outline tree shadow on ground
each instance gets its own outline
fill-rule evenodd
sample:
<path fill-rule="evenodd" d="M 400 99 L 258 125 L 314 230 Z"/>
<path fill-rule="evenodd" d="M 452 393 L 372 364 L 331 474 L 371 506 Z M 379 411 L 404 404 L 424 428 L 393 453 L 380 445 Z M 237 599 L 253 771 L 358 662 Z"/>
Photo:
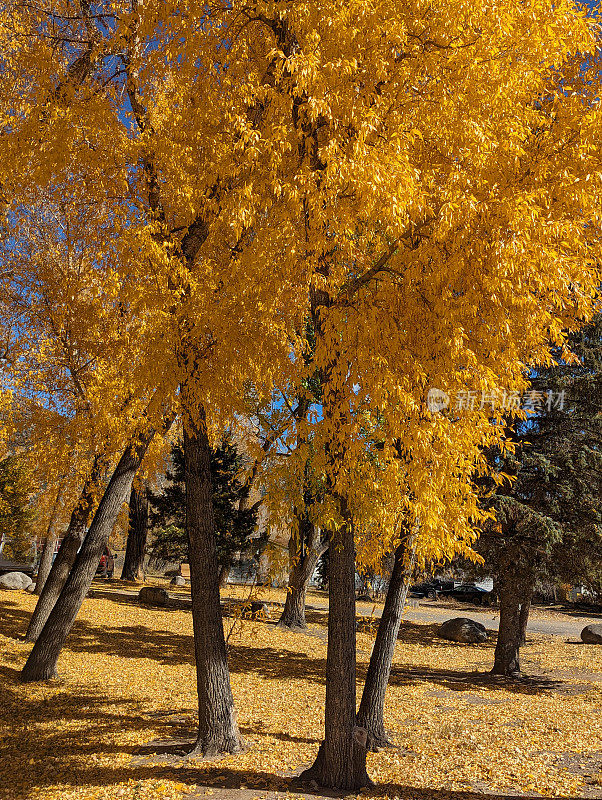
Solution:
<path fill-rule="evenodd" d="M 20 608 L 17 604 L 10 600 L 3 600 L 1 605 L 0 624 L 0 634 L 7 638 L 17 640 L 22 639 L 26 632 L 31 614 L 27 611 Z"/>
<path fill-rule="evenodd" d="M 65 687 L 55 683 L 53 692 L 44 694 L 19 684 L 19 671 L 11 666 L 0 666 L 0 717 L 11 733 L 8 742 L 14 753 L 26 753 L 36 761 L 37 767 L 15 776 L 15 786 L 8 787 L 14 800 L 25 800 L 35 790 L 60 784 L 66 794 L 70 786 L 111 787 L 125 782 L 166 779 L 224 791 L 224 798 L 247 800 L 259 791 L 271 797 L 275 792 L 296 793 L 305 798 L 339 797 L 349 793 L 325 793 L 319 790 L 295 789 L 288 776 L 264 771 L 237 769 L 232 763 L 184 761 L 171 756 L 172 761 L 165 762 L 165 754 L 178 737 L 189 737 L 194 726 L 194 709 L 145 712 L 142 701 L 125 695 L 117 697 L 85 684 Z M 192 638 L 135 626 L 129 629 L 111 628 L 99 646 L 117 654 L 159 658 L 158 650 L 167 646 L 166 636 L 172 638 L 171 652 L 161 654 L 161 660 L 170 661 L 177 650 L 186 647 L 185 659 L 192 664 Z M 243 669 L 243 657 L 248 659 L 245 670 L 258 665 L 269 676 L 279 680 L 286 676 L 310 678 L 318 663 L 323 670 L 323 660 L 283 651 L 275 658 L 273 649 L 234 648 L 233 668 Z M 509 688 L 502 682 L 490 683 L 490 675 L 394 666 L 392 683 L 426 681 L 440 683 L 447 689 L 463 691 L 476 688 Z M 383 784 L 366 791 L 366 797 L 396 796 L 402 800 L 491 800 L 495 795 L 471 791 L 451 791 L 416 788 L 397 784 Z M 88 652 L 103 629 L 80 620 L 74 641 Z M 0 630 L 14 633 L 15 628 L 26 624 L 29 614 L 17 608 L 5 608 L 6 612 L 0 622 Z M 299 738 L 263 729 L 260 724 L 243 726 L 243 734 L 294 741 L 319 744 L 316 740 Z M 129 744 L 126 737 L 133 732 L 157 736 L 168 746 L 161 752 L 160 742 L 151 743 L 141 752 L 140 745 Z M 93 757 L 100 754 L 110 757 L 133 756 L 128 763 L 100 762 Z M 504 795 L 505 800 L 536 800 L 534 795 L 518 793 L 513 796 Z M 292 668 L 283 662 L 297 655 Z M 160 634 L 156 639 L 146 638 L 152 633 Z M 247 795 L 241 786 L 254 791 Z M 524 691 L 522 684 L 512 690 Z M 82 725 L 87 733 L 82 737 Z"/>
<path fill-rule="evenodd" d="M 118 627 L 95 625 L 83 620 L 76 620 L 65 645 L 71 652 L 94 653 L 116 656 L 120 658 L 147 658 L 166 665 L 195 664 L 193 635 L 158 629 L 142 625 L 122 626 Z M 255 672 L 265 678 L 273 680 L 303 679 L 323 684 L 325 680 L 325 658 L 310 657 L 304 653 L 277 647 L 251 647 L 231 642 L 228 646 L 230 669 L 233 673 Z M 25 633 L 30 614 L 19 609 L 5 609 L 0 624 L 0 633 L 15 638 L 15 630 Z"/>
<path fill-rule="evenodd" d="M 129 783 L 139 784 L 147 780 L 170 780 L 180 784 L 184 782 L 195 786 L 195 790 L 183 796 L 191 800 L 206 794 L 207 789 L 218 790 L 222 798 L 246 800 L 260 793 L 270 800 L 284 794 L 292 798 L 341 798 L 350 796 L 348 791 L 335 791 L 299 786 L 293 776 L 258 770 L 238 769 L 230 763 L 226 765 L 219 761 L 196 762 L 176 755 L 181 744 L 159 743 L 143 748 L 144 753 L 136 756 L 127 764 L 100 764 L 92 762 L 71 761 L 70 756 L 82 752 L 69 741 L 66 747 L 52 736 L 52 741 L 42 743 L 42 747 L 60 747 L 60 761 L 46 761 L 43 769 L 31 772 L 31 778 L 21 793 L 15 792 L 12 796 L 17 800 L 25 799 L 32 790 L 47 788 L 59 780 L 63 791 L 69 787 L 109 787 Z M 395 797 L 401 800 L 502 800 L 537 800 L 541 796 L 524 793 L 497 795 L 493 792 L 459 791 L 413 787 L 401 784 L 386 783 L 374 786 L 362 792 L 362 796 L 376 798 Z M 583 800 L 565 797 L 561 800 Z M 55 768 L 59 771 L 59 777 L 54 773 Z M 112 745 L 104 751 L 113 749 Z"/>
<path fill-rule="evenodd" d="M 76 620 L 65 646 L 73 652 L 113 655 L 122 658 L 147 658 L 166 665 L 183 664 L 194 665 L 194 641 L 192 635 L 138 625 L 116 627 L 96 625 L 84 620 Z M 522 694 L 537 694 L 559 690 L 564 682 L 541 676 L 527 676 L 517 679 L 509 679 L 493 676 L 486 672 L 472 672 L 426 667 L 412 667 L 397 664 L 392 667 L 390 685 L 407 686 L 425 682 L 436 683 L 454 691 L 468 691 L 476 689 L 501 690 Z M 306 680 L 323 685 L 325 681 L 325 659 L 281 647 L 254 647 L 233 643 L 229 643 L 229 663 L 232 674 L 253 672 L 266 679 L 277 681 L 296 679 Z M 413 644 L 422 644 L 450 649 L 469 647 L 489 655 L 493 646 L 491 641 L 478 645 L 463 645 L 436 637 L 437 626 L 405 622 L 400 633 L 400 640 Z M 15 638 L 15 630 L 25 633 L 29 617 L 28 613 L 18 608 L 5 609 L 0 624 L 0 633 Z M 366 659 L 358 659 L 358 679 L 363 680 L 367 666 Z"/>
<path fill-rule="evenodd" d="M 105 586 L 94 582 L 86 596 L 91 599 L 102 599 L 121 605 L 143 608 L 149 608 L 166 612 L 190 611 L 192 607 L 190 594 L 183 594 L 176 588 L 168 586 L 150 587 L 148 588 L 164 588 L 168 591 L 170 599 L 169 605 L 164 606 L 150 605 L 140 602 L 137 592 L 132 592 L 132 584 L 124 587 L 118 586 Z M 241 607 L 251 601 L 240 598 L 224 597 L 221 601 L 222 616 L 226 618 L 239 616 Z M 139 589 L 144 588 L 141 584 Z"/>
<path fill-rule="evenodd" d="M 566 606 L 561 608 L 554 608 L 549 610 L 563 616 L 581 618 L 589 618 L 598 620 L 602 620 L 602 610 L 598 607 L 590 607 L 586 606 L 579 608 L 571 608 Z"/>
<path fill-rule="evenodd" d="M 488 672 L 471 672 L 434 668 L 428 668 L 394 665 L 391 671 L 389 686 L 407 686 L 422 682 L 434 683 L 442 686 L 451 691 L 460 692 L 468 692 L 476 690 L 503 691 L 519 694 L 537 695 L 546 693 L 559 692 L 563 687 L 564 682 L 543 676 L 525 675 L 514 678 L 493 675 Z"/>

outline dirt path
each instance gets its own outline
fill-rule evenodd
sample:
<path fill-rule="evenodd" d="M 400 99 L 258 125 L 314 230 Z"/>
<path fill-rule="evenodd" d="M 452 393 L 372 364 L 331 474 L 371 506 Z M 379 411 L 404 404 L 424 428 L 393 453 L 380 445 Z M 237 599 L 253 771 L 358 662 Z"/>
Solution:
<path fill-rule="evenodd" d="M 404 619 L 410 622 L 441 623 L 450 618 L 461 616 L 469 617 L 479 622 L 489 629 L 498 630 L 500 612 L 496 609 L 486 609 L 466 603 L 453 603 L 442 601 L 412 601 L 405 610 Z M 583 615 L 559 609 L 551 610 L 539 608 L 533 608 L 528 623 L 528 632 L 565 637 L 575 641 L 580 640 L 581 630 L 587 625 L 593 623 L 602 623 L 602 615 Z M 358 603 L 358 614 L 381 616 L 382 606 L 374 607 L 368 604 Z M 317 605 L 316 598 L 311 598 L 310 603 L 322 609 L 327 609 L 327 603 Z"/>
<path fill-rule="evenodd" d="M 410 600 L 404 614 L 404 619 L 410 622 L 423 623 L 441 623 L 448 619 L 461 616 L 472 618 L 491 630 L 497 630 L 499 623 L 499 612 L 497 608 L 488 609 L 465 603 L 437 600 L 425 600 Z M 584 614 L 557 607 L 552 609 L 535 607 L 531 611 L 527 630 L 534 633 L 558 636 L 575 641 L 580 641 L 581 630 L 588 624 L 602 623 L 602 614 Z M 95 581 L 89 596 L 102 597 L 136 603 L 137 591 L 120 586 L 116 583 Z M 307 605 L 308 611 L 326 612 L 328 608 L 328 597 L 317 594 L 309 594 Z M 382 612 L 382 604 L 357 603 L 357 615 L 380 617 Z M 166 586 L 174 600 L 183 607 L 190 605 L 189 589 L 178 589 Z M 240 598 L 229 597 L 227 591 L 221 600 L 236 605 L 241 602 Z M 282 603 L 273 604 L 268 601 L 268 605 L 282 605 Z"/>

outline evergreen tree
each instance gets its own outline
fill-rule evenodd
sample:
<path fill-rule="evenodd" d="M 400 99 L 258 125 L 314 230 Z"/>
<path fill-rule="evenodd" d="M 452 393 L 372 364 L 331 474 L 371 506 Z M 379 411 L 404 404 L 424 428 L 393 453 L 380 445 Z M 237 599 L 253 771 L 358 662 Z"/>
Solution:
<path fill-rule="evenodd" d="M 29 527 L 32 517 L 29 502 L 31 491 L 30 476 L 26 468 L 17 456 L 10 455 L 0 460 L 0 538 L 5 541 L 3 553 L 5 557 L 17 560 L 26 560 L 31 554 L 32 541 Z"/>
<path fill-rule="evenodd" d="M 256 527 L 258 502 L 247 508 L 243 501 L 247 498 L 249 490 L 239 478 L 243 459 L 229 438 L 225 437 L 219 445 L 212 450 L 211 466 L 212 494 L 216 528 L 218 561 L 221 569 L 230 568 L 235 552 L 252 550 L 255 556 L 262 550 L 266 540 L 265 535 L 253 537 Z M 155 536 L 151 549 L 151 560 L 158 564 L 188 560 L 188 543 L 185 524 L 186 518 L 186 501 L 184 455 L 182 443 L 175 443 L 172 448 L 171 454 L 172 468 L 166 471 L 166 484 L 159 493 L 149 492 L 149 499 L 151 507 L 151 523 Z"/>
<path fill-rule="evenodd" d="M 501 471 L 513 477 L 513 481 L 498 487 L 488 500 L 489 507 L 495 510 L 497 521 L 489 525 L 480 537 L 478 547 L 493 570 L 500 601 L 500 624 L 493 671 L 499 675 L 520 672 L 519 647 L 524 638 L 532 593 L 537 578 L 549 574 L 577 580 L 583 552 L 602 556 L 602 509 L 600 505 L 602 480 L 602 315 L 598 315 L 592 323 L 570 338 L 569 345 L 578 360 L 572 361 L 558 352 L 553 353 L 556 364 L 533 373 L 526 406 L 531 412 L 525 420 L 516 421 L 509 432 L 515 443 L 515 452 L 489 454 Z"/>

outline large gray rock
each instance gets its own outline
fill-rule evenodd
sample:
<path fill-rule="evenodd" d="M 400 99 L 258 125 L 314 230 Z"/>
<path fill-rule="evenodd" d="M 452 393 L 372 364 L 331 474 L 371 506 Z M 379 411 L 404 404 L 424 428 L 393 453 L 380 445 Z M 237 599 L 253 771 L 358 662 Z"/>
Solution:
<path fill-rule="evenodd" d="M 29 576 L 21 572 L 11 572 L 0 576 L 0 589 L 17 590 L 26 590 L 33 582 Z"/>
<path fill-rule="evenodd" d="M 487 641 L 487 632 L 485 627 L 480 623 L 468 618 L 457 617 L 446 621 L 439 627 L 438 634 L 441 638 L 462 643 L 481 643 Z"/>
<path fill-rule="evenodd" d="M 581 638 L 584 643 L 597 644 L 602 644 L 602 624 L 590 624 L 581 630 Z"/>
<path fill-rule="evenodd" d="M 183 576 L 177 575 L 171 579 L 170 584 L 176 586 L 183 587 L 187 585 L 186 580 Z"/>
<path fill-rule="evenodd" d="M 153 606 L 164 607 L 170 605 L 170 597 L 166 589 L 160 587 L 150 586 L 146 586 L 141 588 L 138 594 L 138 598 L 139 602 Z"/>

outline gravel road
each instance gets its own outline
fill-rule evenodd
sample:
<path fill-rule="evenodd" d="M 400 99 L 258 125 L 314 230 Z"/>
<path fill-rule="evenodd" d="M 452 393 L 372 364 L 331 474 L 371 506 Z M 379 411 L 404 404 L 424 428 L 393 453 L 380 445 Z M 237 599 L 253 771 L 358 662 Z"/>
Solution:
<path fill-rule="evenodd" d="M 483 609 L 477 606 L 461 603 L 452 603 L 437 601 L 423 600 L 419 601 L 410 601 L 403 618 L 411 622 L 441 623 L 450 618 L 461 616 L 469 617 L 491 629 L 497 630 L 499 622 L 499 611 L 495 609 Z M 581 630 L 587 625 L 593 623 L 602 623 L 602 615 L 583 615 L 573 612 L 555 609 L 551 610 L 535 607 L 531 612 L 528 623 L 528 632 L 560 636 L 574 640 L 580 640 Z M 367 604 L 358 603 L 358 613 L 369 615 L 373 607 Z M 374 614 L 380 617 L 381 607 L 377 606 L 374 610 Z"/>

